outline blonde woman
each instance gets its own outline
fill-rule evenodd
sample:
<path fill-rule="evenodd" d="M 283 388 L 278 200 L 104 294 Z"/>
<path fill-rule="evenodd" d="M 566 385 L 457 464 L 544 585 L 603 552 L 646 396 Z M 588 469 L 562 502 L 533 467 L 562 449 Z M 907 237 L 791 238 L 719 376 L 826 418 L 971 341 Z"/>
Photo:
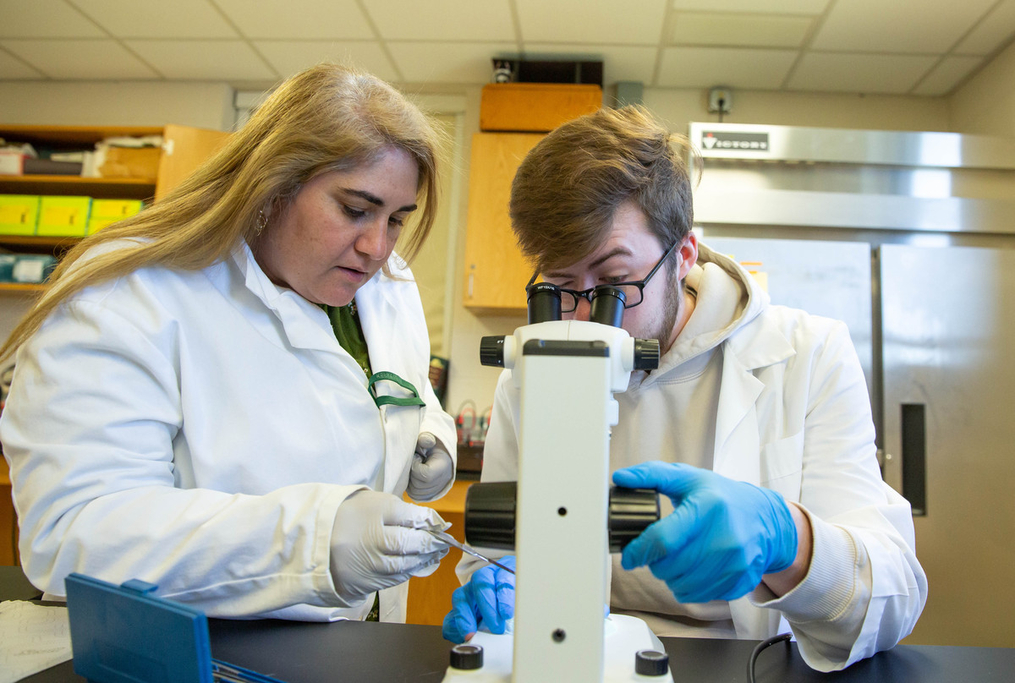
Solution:
<path fill-rule="evenodd" d="M 417 253 L 433 224 L 436 206 L 435 132 L 427 118 L 395 90 L 372 76 L 323 64 L 285 82 L 218 154 L 170 196 L 134 217 L 86 239 L 63 260 L 48 291 L 0 350 L 7 357 L 17 348 L 14 383 L 0 424 L 0 439 L 11 469 L 23 567 L 30 580 L 53 596 L 64 595 L 64 577 L 76 571 L 116 583 L 135 577 L 160 585 L 160 595 L 191 604 L 215 616 L 268 616 L 309 620 L 364 619 L 378 603 L 382 621 L 404 621 L 406 579 L 433 571 L 447 549 L 422 530 L 443 522 L 432 510 L 402 502 L 403 491 L 419 501 L 440 497 L 453 483 L 455 433 L 452 419 L 442 411 L 428 382 L 429 345 L 418 292 L 406 263 L 393 250 L 399 237 L 407 260 Z"/>

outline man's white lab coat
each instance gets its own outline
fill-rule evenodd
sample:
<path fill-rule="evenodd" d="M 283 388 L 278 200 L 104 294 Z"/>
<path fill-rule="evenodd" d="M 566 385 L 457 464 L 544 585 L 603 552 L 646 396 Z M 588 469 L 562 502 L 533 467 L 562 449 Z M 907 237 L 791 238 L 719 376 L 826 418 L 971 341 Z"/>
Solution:
<path fill-rule="evenodd" d="M 373 371 L 391 371 L 412 383 L 426 403 L 423 407 L 374 406 L 362 368 L 339 345 L 325 311 L 290 291 L 273 286 L 243 243 L 230 258 L 196 273 L 149 268 L 84 291 L 60 307 L 18 353 L 14 381 L 0 425 L 4 454 L 10 461 L 23 567 L 31 582 L 55 595 L 64 595 L 64 576 L 75 571 L 118 583 L 133 577 L 160 585 L 160 596 L 191 604 L 214 616 L 266 616 L 313 620 L 362 618 L 373 603 L 372 596 L 357 605 L 341 605 L 329 571 L 331 536 L 336 510 L 346 497 L 363 486 L 400 496 L 405 491 L 418 433 L 429 430 L 450 447 L 456 442 L 453 420 L 440 407 L 428 381 L 429 341 L 416 284 L 396 255 L 388 262 L 395 279 L 380 272 L 355 295 Z M 381 592 L 381 620 L 404 621 L 406 584 Z M 380 382 L 378 394 L 405 395 L 393 382 Z"/>
<path fill-rule="evenodd" d="M 767 294 L 735 263 L 701 245 L 698 264 L 711 263 L 741 283 L 747 305 L 732 330 L 726 331 L 719 347 L 722 363 L 712 467 L 718 474 L 778 491 L 789 501 L 799 502 L 809 514 L 815 535 L 814 561 L 806 582 L 779 600 L 762 586 L 751 595 L 728 603 L 738 639 L 763 639 L 789 629 L 780 620 L 787 614 L 802 653 L 812 667 L 823 670 L 837 669 L 894 645 L 912 629 L 926 601 L 927 579 L 914 553 L 915 536 L 909 503 L 882 481 L 875 456 L 874 432 L 865 380 L 845 324 L 769 303 Z M 664 356 L 659 370 L 633 380 L 627 396 L 619 396 L 621 426 L 647 443 L 680 443 L 679 435 L 660 436 L 674 423 L 665 394 L 682 390 Z M 518 392 L 506 370 L 499 381 L 484 456 L 483 481 L 517 481 L 519 412 Z M 619 452 L 614 442 L 610 471 L 648 460 L 681 461 L 678 452 Z M 469 558 L 458 565 L 462 581 L 483 563 Z M 636 398 L 653 383 L 653 401 Z M 613 580 L 629 580 L 614 569 Z M 869 587 L 870 603 L 859 597 Z"/>

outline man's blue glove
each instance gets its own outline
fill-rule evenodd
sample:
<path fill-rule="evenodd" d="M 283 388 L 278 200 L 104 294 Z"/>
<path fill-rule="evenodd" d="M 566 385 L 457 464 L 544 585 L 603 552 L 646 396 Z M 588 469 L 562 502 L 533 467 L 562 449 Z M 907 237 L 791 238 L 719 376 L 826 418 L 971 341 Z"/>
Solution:
<path fill-rule="evenodd" d="M 624 548 L 621 565 L 628 570 L 647 564 L 654 576 L 664 581 L 679 601 L 689 603 L 738 599 L 751 591 L 762 581 L 762 575 L 787 569 L 795 559 L 798 541 L 795 523 L 787 504 L 778 493 L 746 483 L 732 480 L 710 471 L 682 464 L 651 462 L 616 471 L 613 476 L 614 483 L 621 487 L 654 489 L 670 497 L 675 508 L 672 514 L 651 525 Z"/>
<path fill-rule="evenodd" d="M 507 619 L 513 618 L 515 594 L 515 576 L 509 572 L 491 565 L 482 568 L 473 573 L 468 583 L 454 591 L 452 598 L 452 610 L 445 616 L 442 633 L 445 639 L 457 643 L 462 643 L 482 626 L 494 634 L 504 634 Z M 515 556 L 507 556 L 497 561 L 513 569 L 515 568 Z"/>

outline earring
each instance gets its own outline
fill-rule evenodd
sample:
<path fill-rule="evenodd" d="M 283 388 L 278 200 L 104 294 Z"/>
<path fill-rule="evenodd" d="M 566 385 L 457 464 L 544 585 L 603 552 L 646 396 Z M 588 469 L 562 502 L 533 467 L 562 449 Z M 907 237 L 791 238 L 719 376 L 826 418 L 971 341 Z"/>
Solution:
<path fill-rule="evenodd" d="M 256 222 L 255 229 L 255 234 L 260 235 L 263 231 L 267 225 L 268 221 L 266 216 L 263 210 L 259 210 L 258 215 Z"/>

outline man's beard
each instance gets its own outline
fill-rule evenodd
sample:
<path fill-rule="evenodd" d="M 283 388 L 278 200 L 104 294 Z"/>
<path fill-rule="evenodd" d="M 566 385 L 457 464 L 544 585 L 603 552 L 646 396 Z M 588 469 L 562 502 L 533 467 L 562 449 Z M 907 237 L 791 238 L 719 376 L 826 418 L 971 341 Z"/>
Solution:
<path fill-rule="evenodd" d="M 660 344 L 660 355 L 665 354 L 669 349 L 669 344 L 673 335 L 673 331 L 683 303 L 683 288 L 676 276 L 676 268 L 671 264 L 666 265 L 666 293 L 665 306 L 662 319 L 654 334 L 647 337 L 658 339 Z"/>

